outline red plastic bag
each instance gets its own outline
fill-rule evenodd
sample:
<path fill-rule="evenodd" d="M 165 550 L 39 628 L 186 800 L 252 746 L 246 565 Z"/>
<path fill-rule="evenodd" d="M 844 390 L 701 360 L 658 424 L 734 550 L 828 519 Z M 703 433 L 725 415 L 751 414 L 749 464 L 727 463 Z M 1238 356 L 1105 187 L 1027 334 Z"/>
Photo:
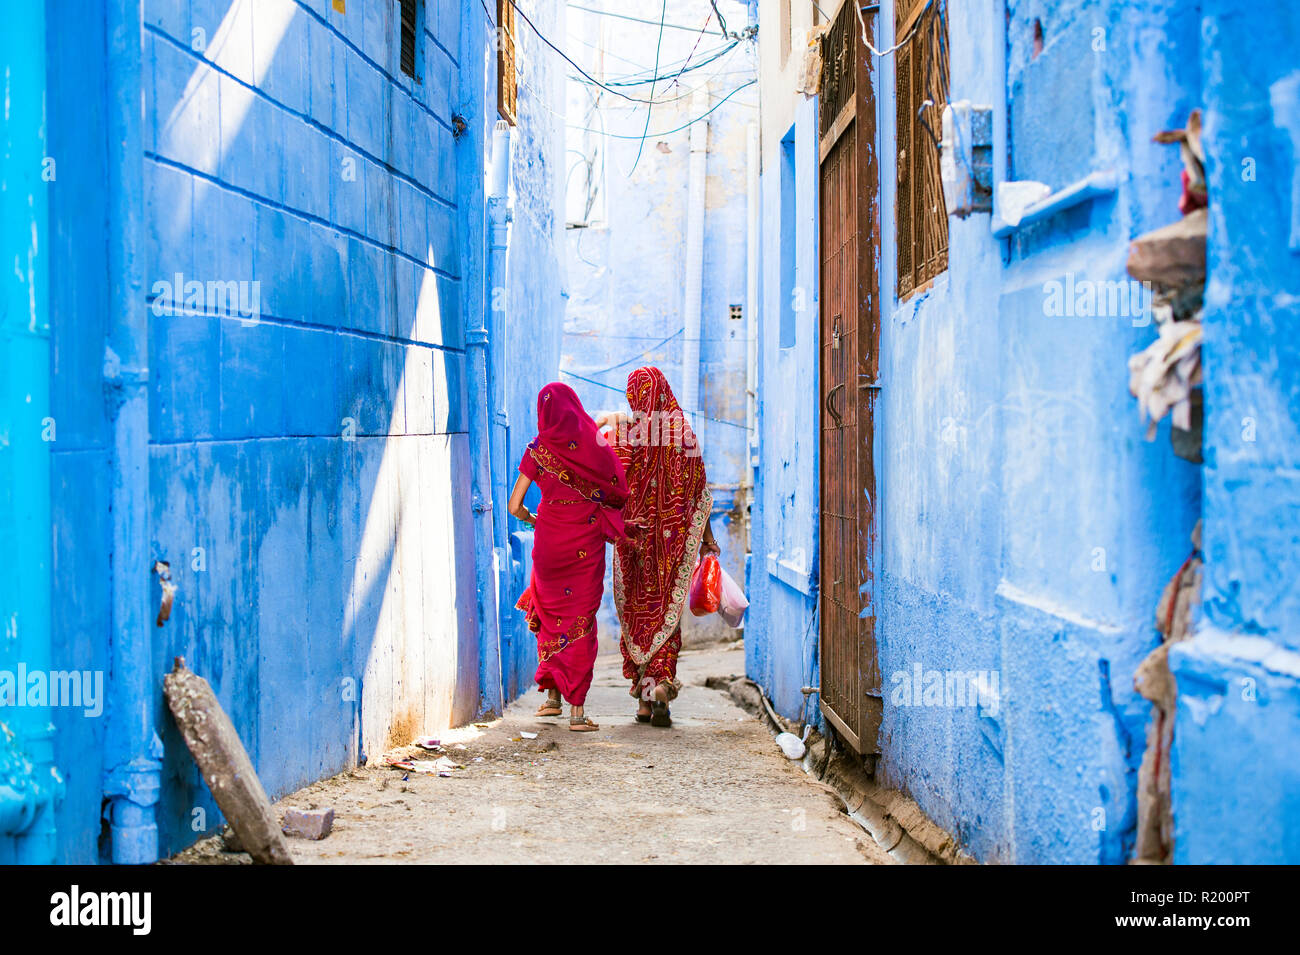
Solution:
<path fill-rule="evenodd" d="M 696 565 L 692 573 L 690 586 L 689 599 L 690 608 L 693 615 L 702 616 L 717 612 L 720 604 L 722 588 L 721 567 L 715 555 L 707 553 Z"/>

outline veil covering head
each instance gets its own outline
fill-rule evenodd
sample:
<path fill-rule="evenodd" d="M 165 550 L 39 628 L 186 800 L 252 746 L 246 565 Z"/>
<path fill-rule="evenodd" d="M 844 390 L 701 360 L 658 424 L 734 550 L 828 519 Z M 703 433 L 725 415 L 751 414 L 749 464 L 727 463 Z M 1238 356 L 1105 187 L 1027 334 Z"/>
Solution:
<path fill-rule="evenodd" d="M 629 373 L 626 391 L 627 399 L 636 419 L 630 447 L 620 446 L 619 451 L 629 478 L 628 501 L 624 514 L 626 523 L 645 528 L 659 519 L 672 522 L 693 508 L 707 484 L 705 469 L 696 438 L 664 374 L 656 367 L 646 366 Z"/>
<path fill-rule="evenodd" d="M 592 501 L 608 507 L 621 507 L 627 496 L 627 486 L 624 466 L 586 411 L 574 390 L 564 383 L 552 382 L 540 390 L 537 401 L 538 435 L 529 448 L 561 481 Z"/>

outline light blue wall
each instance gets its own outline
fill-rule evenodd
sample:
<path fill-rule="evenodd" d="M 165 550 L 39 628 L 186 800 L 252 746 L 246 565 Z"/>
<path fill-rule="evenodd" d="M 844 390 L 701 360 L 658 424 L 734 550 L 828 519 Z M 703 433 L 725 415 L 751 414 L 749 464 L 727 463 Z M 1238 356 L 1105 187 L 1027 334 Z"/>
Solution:
<path fill-rule="evenodd" d="M 1293 4 L 1271 4 L 1266 28 L 1261 28 L 1258 6 L 1236 0 L 1203 0 L 1202 62 L 1210 196 L 1209 280 L 1205 313 L 1206 435 L 1203 615 L 1195 639 L 1170 653 L 1179 693 L 1173 760 L 1175 862 L 1300 863 L 1300 497 L 1299 364 L 1293 330 L 1300 316 L 1300 91 L 1300 13 Z"/>
<path fill-rule="evenodd" d="M 1050 281 L 1123 280 L 1128 239 L 1177 217 L 1178 155 L 1149 142 L 1154 131 L 1180 125 L 1200 95 L 1196 4 L 1008 0 L 1006 84 L 995 75 L 1001 20 L 967 4 L 948 4 L 951 99 L 1008 107 L 1010 174 L 1061 189 L 1094 169 L 1115 169 L 1119 191 L 997 241 L 986 214 L 950 220 L 949 267 L 930 287 L 896 299 L 893 60 L 878 71 L 881 174 L 882 390 L 877 428 L 881 543 L 875 575 L 884 706 L 878 779 L 904 790 L 981 861 L 1123 862 L 1133 841 L 1136 775 L 1150 707 L 1132 690 L 1133 669 L 1157 641 L 1152 615 L 1162 587 L 1183 561 L 1200 507 L 1200 471 L 1171 454 L 1167 426 L 1148 444 L 1128 389 L 1127 357 L 1154 337 L 1143 316 L 1050 316 L 1045 306 Z M 769 549 L 798 546 L 784 537 L 815 535 L 816 469 L 785 420 L 797 417 L 805 442 L 816 440 L 817 395 L 804 384 L 817 366 L 812 349 L 787 371 L 777 344 L 775 292 L 779 258 L 776 143 L 764 139 L 764 293 L 761 398 L 763 536 Z M 797 637 L 809 624 L 810 600 L 773 580 L 764 589 L 758 555 L 751 581 L 765 625 L 753 628 L 746 665 L 787 715 L 797 715 L 808 666 Z M 906 706 L 892 692 L 917 665 L 927 670 L 993 671 L 1001 684 L 996 707 Z M 1034 19 L 1043 22 L 1044 49 L 1032 55 Z M 811 196 L 816 153 L 798 188 Z M 877 23 L 893 23 L 894 4 L 886 0 Z M 806 135 L 816 138 L 809 105 Z"/>
<path fill-rule="evenodd" d="M 752 553 L 748 586 L 752 605 L 746 643 L 746 672 L 762 685 L 782 712 L 797 717 L 804 705 L 803 686 L 817 686 L 818 628 L 813 618 L 818 580 L 819 450 L 820 420 L 816 392 L 819 362 L 818 135 L 816 100 L 799 98 L 791 143 L 788 131 L 762 142 L 760 311 L 759 332 L 759 438 Z M 793 343 L 783 348 L 782 323 L 793 332 Z M 805 308 L 797 312 L 794 293 L 798 293 Z M 793 160 L 793 180 L 786 162 Z"/>
<path fill-rule="evenodd" d="M 475 591 L 496 586 L 489 566 L 476 575 L 470 482 L 474 449 L 467 426 L 466 326 L 489 308 L 484 181 L 496 101 L 495 29 L 481 4 L 427 0 L 418 45 L 418 82 L 398 66 L 398 4 L 392 0 L 348 0 L 343 14 L 328 0 L 145 0 L 138 53 L 106 59 L 103 21 L 50 35 L 52 144 L 62 164 L 54 193 L 53 266 L 64 278 L 55 292 L 53 408 L 61 430 L 54 448 L 55 657 L 107 668 L 113 595 L 108 581 L 114 541 L 106 510 L 113 496 L 111 425 L 100 381 L 115 276 L 104 269 L 104 226 L 109 202 L 125 202 L 142 220 L 138 301 L 148 320 L 148 542 L 151 559 L 168 560 L 179 591 L 170 622 L 151 631 L 150 699 L 165 751 L 158 821 L 164 855 L 220 827 L 220 815 L 164 708 L 160 680 L 177 654 L 212 682 L 273 798 L 424 732 L 468 721 L 501 691 L 479 685 L 481 655 L 496 650 L 496 633 L 480 633 Z M 100 799 L 111 756 L 100 753 L 104 724 L 56 714 L 69 791 L 59 816 L 62 859 L 98 861 Z M 525 250 L 551 250 L 531 262 L 528 289 L 551 301 L 550 312 L 519 309 L 532 323 L 488 328 L 505 337 L 504 353 L 560 333 L 558 261 L 544 221 L 555 204 L 543 193 L 515 233 Z M 89 149 L 111 105 L 94 96 L 133 63 L 143 68 L 144 141 L 138 153 Z M 177 272 L 187 280 L 244 282 L 260 299 L 258 314 L 168 300 Z M 542 122 L 517 131 L 515 159 L 556 155 L 562 132 Z M 142 165 L 142 195 L 104 197 L 105 169 L 127 168 Z M 158 595 L 145 565 L 137 578 L 154 612 Z"/>
<path fill-rule="evenodd" d="M 1134 839 L 1135 781 L 1149 709 L 1133 690 L 1132 671 L 1156 641 L 1152 615 L 1162 587 L 1185 558 L 1199 506 L 1199 472 L 1170 452 L 1167 426 L 1148 444 L 1127 387 L 1127 358 L 1154 337 L 1145 316 L 1049 316 L 1045 305 L 1051 281 L 1123 281 L 1127 240 L 1176 217 L 1178 156 L 1149 144 L 1154 131 L 1180 125 L 1197 96 L 1196 30 L 1188 4 L 1043 3 L 1009 0 L 1006 38 L 1009 174 L 1060 189 L 1093 169 L 1114 168 L 1121 184 L 1117 193 L 1022 230 L 1006 244 L 992 239 L 987 215 L 950 220 L 949 270 L 930 289 L 893 308 L 883 330 L 884 378 L 881 670 L 886 688 L 882 762 L 885 780 L 902 786 L 981 860 L 1122 863 Z M 950 6 L 951 99 L 1001 105 L 1001 83 L 991 70 L 1002 35 L 992 19 L 956 4 Z M 923 669 L 992 670 L 1000 673 L 999 712 L 892 705 L 895 673 Z M 895 286 L 892 176 L 887 175 L 882 196 L 882 276 L 887 288 Z M 1042 22 L 1045 48 L 1033 57 L 1034 20 Z M 886 124 L 882 155 L 893 156 L 892 124 Z M 1073 136 L 1076 146 L 1046 146 L 1047 139 Z M 881 75 L 887 103 L 892 97 L 892 73 Z M 1063 114 L 1062 99 L 1079 107 Z"/>

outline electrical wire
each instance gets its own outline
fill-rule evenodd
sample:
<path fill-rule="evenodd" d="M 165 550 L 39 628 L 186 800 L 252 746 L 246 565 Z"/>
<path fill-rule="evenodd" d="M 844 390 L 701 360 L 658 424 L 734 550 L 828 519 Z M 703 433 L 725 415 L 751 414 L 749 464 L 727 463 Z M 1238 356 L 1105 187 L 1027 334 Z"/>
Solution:
<path fill-rule="evenodd" d="M 711 74 L 699 84 L 674 96 L 665 96 L 655 100 L 656 105 L 668 105 L 691 97 L 697 90 L 709 87 L 717 79 L 723 76 L 742 75 L 753 77 L 756 72 L 752 69 L 726 71 L 719 69 Z M 571 76 L 570 79 L 586 86 L 580 79 Z M 690 67 L 691 71 L 708 63 L 703 63 Z M 607 108 L 613 109 L 624 108 L 615 105 Z M 632 110 L 637 107 L 625 107 Z M 728 65 L 724 62 L 722 66 Z M 734 45 L 731 49 L 735 49 Z"/>
<path fill-rule="evenodd" d="M 669 336 L 648 347 L 624 361 L 609 367 L 589 372 L 593 375 L 601 375 L 621 368 L 638 361 L 652 351 L 661 347 L 685 332 L 684 328 L 676 331 Z"/>
<path fill-rule="evenodd" d="M 616 80 L 609 80 L 605 81 L 609 86 L 630 87 L 651 84 L 659 80 L 676 79 L 682 74 L 700 69 L 722 58 L 739 46 L 741 41 L 734 41 L 730 44 L 707 53 L 706 57 L 692 66 L 686 65 L 690 58 L 683 62 L 683 67 L 671 76 L 665 74 L 644 78 L 636 78 L 636 73 Z"/>
<path fill-rule="evenodd" d="M 645 341 L 655 340 L 655 336 L 619 335 L 614 335 L 603 333 L 594 333 L 590 331 L 564 331 L 565 336 L 592 340 Z M 718 337 L 710 337 L 702 336 L 695 340 L 703 343 L 746 344 L 750 338 Z"/>
<path fill-rule="evenodd" d="M 756 84 L 758 79 L 753 79 L 732 90 L 704 113 L 675 128 L 653 134 L 647 134 L 644 138 L 659 138 L 679 132 L 704 119 L 719 108 L 733 96 L 742 90 Z M 611 133 L 577 125 L 567 124 L 566 128 L 600 134 L 613 138 L 631 140 L 641 139 L 644 137 Z M 752 108 L 756 108 L 756 104 L 738 104 Z"/>
<path fill-rule="evenodd" d="M 579 10 L 587 13 L 649 25 L 658 25 L 657 21 L 649 20 L 628 15 L 609 11 L 599 10 L 570 3 L 567 9 L 574 10 Z M 696 32 L 698 28 L 681 24 L 665 23 L 664 28 L 669 29 L 676 29 L 691 32 Z"/>
<path fill-rule="evenodd" d="M 620 394 L 626 394 L 626 388 L 618 388 L 567 370 L 562 368 L 559 373 Z M 683 408 L 692 418 L 712 421 L 717 423 L 731 426 L 748 432 L 747 426 L 736 422 L 715 418 L 692 409 Z"/>
<path fill-rule="evenodd" d="M 519 15 L 528 25 L 539 39 L 558 54 L 584 77 L 593 84 L 624 99 L 634 102 L 653 104 L 653 99 L 648 100 L 633 96 L 607 86 L 588 73 L 553 42 L 540 31 L 518 4 L 517 0 L 507 0 Z"/>
<path fill-rule="evenodd" d="M 863 9 L 878 9 L 879 4 L 871 5 L 865 8 L 855 3 L 856 11 L 860 26 L 863 43 L 872 54 L 878 57 L 883 57 L 891 54 L 906 44 L 918 30 L 934 0 L 926 0 L 926 4 L 917 17 L 907 35 L 893 45 L 882 51 L 876 49 L 869 39 L 866 21 L 863 15 Z"/>
<path fill-rule="evenodd" d="M 652 78 L 650 93 L 651 104 L 647 105 L 645 123 L 638 147 L 637 154 L 632 167 L 629 173 L 629 177 L 634 174 L 642 155 L 652 113 L 654 92 L 654 81 Z M 662 45 L 664 26 L 664 21 L 666 14 L 667 0 L 662 0 L 661 11 L 661 17 L 655 55 L 655 74 L 659 72 L 660 54 Z"/>

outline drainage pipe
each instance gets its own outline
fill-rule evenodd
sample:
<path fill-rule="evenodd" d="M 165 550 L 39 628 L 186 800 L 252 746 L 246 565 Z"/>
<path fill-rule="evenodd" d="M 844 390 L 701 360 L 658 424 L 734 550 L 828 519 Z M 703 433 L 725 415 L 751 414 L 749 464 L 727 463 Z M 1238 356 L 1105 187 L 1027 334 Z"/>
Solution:
<path fill-rule="evenodd" d="M 746 410 L 747 446 L 743 482 L 745 490 L 745 550 L 751 550 L 750 537 L 752 499 L 757 477 L 756 473 L 758 457 L 757 408 L 758 368 L 757 316 L 759 305 L 760 203 L 759 187 L 760 173 L 760 144 L 758 123 L 749 123 L 747 130 L 747 260 L 745 318 L 747 346 L 746 367 Z"/>
<path fill-rule="evenodd" d="M 498 250 L 497 226 L 502 170 L 497 160 L 508 154 L 508 145 L 494 128 L 489 187 L 492 193 L 486 200 L 489 213 L 487 244 L 488 258 L 484 268 L 486 291 L 482 309 L 470 309 L 466 315 L 466 356 L 469 380 L 467 417 L 472 468 L 471 487 L 474 533 L 477 618 L 479 629 L 480 717 L 500 715 L 504 707 L 501 658 L 500 602 L 501 598 L 500 575 L 505 565 L 505 556 L 497 541 L 494 515 L 492 433 L 496 398 L 490 374 L 494 305 L 503 298 L 496 285 L 502 280 L 498 268 L 502 255 Z"/>
<path fill-rule="evenodd" d="M 704 235 L 709 120 L 704 119 L 692 124 L 690 131 L 689 177 L 688 181 L 684 317 L 683 379 L 682 408 L 698 433 L 699 428 L 694 419 L 699 409 L 700 346 L 702 315 Z M 706 86 L 702 86 L 692 95 L 691 114 L 702 117 L 708 112 L 709 94 Z"/>
<path fill-rule="evenodd" d="M 513 618 L 511 559 L 508 518 L 505 507 L 508 497 L 507 481 L 510 473 L 509 450 L 509 424 L 505 383 L 507 377 L 505 344 L 508 339 L 508 248 L 512 212 L 509 202 L 511 131 L 507 121 L 497 120 L 493 131 L 489 185 L 487 198 L 489 249 L 488 267 L 489 281 L 489 383 L 493 421 L 491 440 L 493 507 L 493 565 L 499 633 L 496 649 L 502 707 L 506 702 L 506 686 L 511 685 L 501 659 L 513 660 L 514 654 L 505 649 L 513 644 L 508 632 Z"/>
<path fill-rule="evenodd" d="M 143 140 L 142 23 L 141 0 L 111 0 L 106 4 L 108 160 L 106 190 L 109 199 L 107 241 L 110 322 L 104 369 L 104 387 L 111 423 L 112 456 L 111 527 L 112 532 L 109 715 L 105 744 L 105 795 L 110 801 L 112 861 L 119 864 L 149 864 L 158 859 L 158 835 L 155 813 L 161 782 L 161 743 L 153 726 L 157 686 L 152 669 L 150 597 L 152 588 L 149 525 L 148 309 L 145 303 Z"/>

